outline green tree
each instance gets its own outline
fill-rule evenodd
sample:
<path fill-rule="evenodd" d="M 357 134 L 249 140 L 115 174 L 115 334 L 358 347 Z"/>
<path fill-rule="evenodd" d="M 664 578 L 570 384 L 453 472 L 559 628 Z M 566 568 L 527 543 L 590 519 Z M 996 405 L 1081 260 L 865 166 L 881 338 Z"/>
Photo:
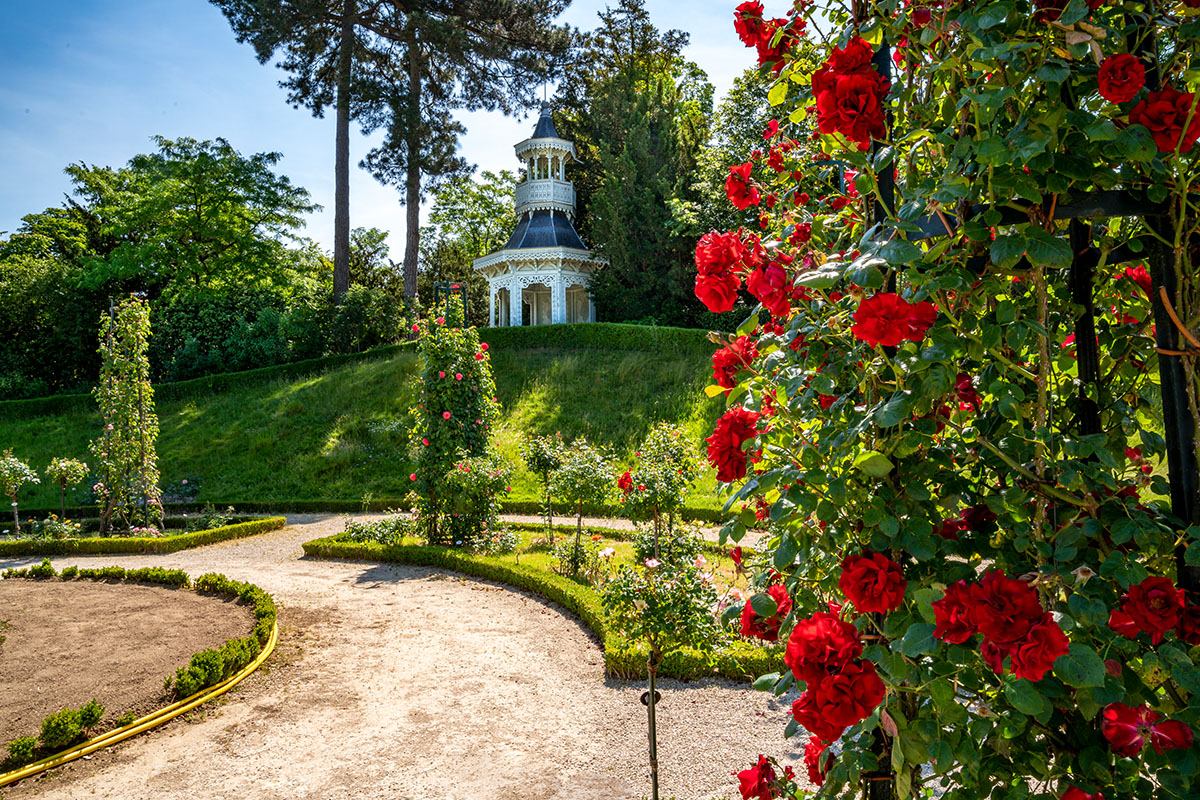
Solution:
<path fill-rule="evenodd" d="M 577 573 L 583 558 L 582 523 L 584 505 L 602 504 L 610 494 L 613 484 L 613 464 L 607 454 L 580 437 L 563 450 L 560 464 L 550 477 L 549 491 L 570 503 L 577 516 L 577 531 L 574 545 L 569 552 L 569 569 L 572 574 Z"/>
<path fill-rule="evenodd" d="M 20 535 L 20 521 L 18 511 L 17 493 L 25 484 L 39 484 L 40 480 L 28 464 L 15 457 L 10 449 L 6 449 L 0 457 L 0 491 L 10 499 L 14 522 L 15 533 Z"/>
<path fill-rule="evenodd" d="M 462 284 L 466 290 L 466 311 L 468 323 L 475 326 L 486 327 L 488 322 L 489 300 L 489 288 L 486 278 L 475 272 L 472 266 L 473 259 L 467 246 L 456 239 L 446 238 L 428 231 L 421 243 L 422 256 L 421 269 L 418 275 L 419 283 L 419 296 L 433 300 L 435 284 L 441 283 Z"/>
<path fill-rule="evenodd" d="M 156 445 L 159 429 L 154 403 L 147 352 L 150 333 L 149 303 L 136 297 L 130 297 L 101 316 L 99 330 L 102 363 L 100 381 L 94 392 L 100 408 L 102 428 L 100 437 L 91 443 L 91 451 L 97 460 L 100 480 L 95 489 L 100 501 L 101 536 L 113 529 L 114 516 L 125 527 L 154 527 L 162 521 L 162 509 L 159 497 Z"/>
<path fill-rule="evenodd" d="M 561 133 L 575 142 L 581 163 L 574 173 L 581 210 L 580 225 L 586 239 L 610 262 L 593 276 L 590 287 L 599 315 L 608 320 L 641 320 L 686 325 L 694 319 L 692 254 L 695 240 L 673 220 L 672 208 L 692 197 L 697 158 L 707 138 L 713 91 L 704 73 L 681 56 L 688 34 L 675 30 L 660 32 L 650 20 L 642 0 L 625 0 L 599 14 L 601 26 L 587 37 L 582 54 L 568 70 L 560 91 L 563 107 Z"/>
<path fill-rule="evenodd" d="M 514 193 L 519 177 L 513 172 L 505 169 L 497 173 L 485 170 L 476 178 L 472 177 L 446 183 L 435 194 L 428 218 L 436 235 L 458 242 L 471 258 L 478 258 L 501 248 L 506 242 L 516 224 Z"/>
<path fill-rule="evenodd" d="M 522 438 L 520 445 L 520 453 L 527 467 L 541 480 L 545 493 L 544 515 L 547 523 L 547 542 L 552 545 L 554 541 L 553 528 L 552 477 L 562 465 L 564 454 L 564 444 L 560 432 L 552 436 L 527 436 Z"/>
<path fill-rule="evenodd" d="M 60 487 L 60 513 L 65 519 L 65 503 L 66 489 L 85 480 L 88 474 L 88 467 L 86 463 L 78 459 L 60 458 L 54 458 L 46 468 L 45 474 Z"/>

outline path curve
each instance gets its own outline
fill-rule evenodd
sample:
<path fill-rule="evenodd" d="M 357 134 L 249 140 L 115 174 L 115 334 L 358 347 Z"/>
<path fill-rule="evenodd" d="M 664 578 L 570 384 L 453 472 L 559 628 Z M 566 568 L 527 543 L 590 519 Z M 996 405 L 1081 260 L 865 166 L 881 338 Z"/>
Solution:
<path fill-rule="evenodd" d="M 102 753 L 1 791 L 2 798 L 153 798 L 157 800 L 270 800 L 285 798 L 495 800 L 618 800 L 648 795 L 644 709 L 638 702 L 642 684 L 605 679 L 600 646 L 572 615 L 532 595 L 495 584 L 427 568 L 303 559 L 300 543 L 342 530 L 341 516 L 296 515 L 283 530 L 166 555 L 67 557 L 52 559 L 58 568 L 68 564 L 179 567 L 193 576 L 212 571 L 258 584 L 273 594 L 280 607 L 280 645 L 265 667 L 218 703 Z M 720 679 L 686 683 L 665 680 L 658 720 L 662 796 L 690 800 L 740 796 L 730 771 L 751 765 L 761 751 L 801 768 L 802 740 L 781 738 L 789 711 L 787 702 Z M 29 563 L 37 559 L 0 558 L 0 568 Z"/>

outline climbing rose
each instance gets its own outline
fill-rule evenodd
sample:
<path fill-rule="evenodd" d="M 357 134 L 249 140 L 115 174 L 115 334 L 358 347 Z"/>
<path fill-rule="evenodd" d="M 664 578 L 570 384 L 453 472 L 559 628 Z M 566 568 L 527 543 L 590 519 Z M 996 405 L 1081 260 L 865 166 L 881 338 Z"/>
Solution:
<path fill-rule="evenodd" d="M 617 483 L 618 488 L 624 493 L 627 494 L 632 490 L 633 486 L 632 478 L 630 472 L 626 471 L 618 478 Z"/>
<path fill-rule="evenodd" d="M 745 47 L 754 47 L 761 36 L 765 26 L 763 18 L 764 10 L 762 3 L 755 0 L 748 0 L 735 8 L 735 15 L 734 28 Z"/>
<path fill-rule="evenodd" d="M 1134 267 L 1128 267 L 1117 277 L 1130 279 L 1139 286 L 1146 296 L 1147 300 L 1151 300 L 1152 286 L 1152 280 L 1144 264 Z"/>
<path fill-rule="evenodd" d="M 775 796 L 770 784 L 775 780 L 775 774 L 765 756 L 761 755 L 756 766 L 735 774 L 739 781 L 739 787 L 743 800 L 772 800 Z"/>
<path fill-rule="evenodd" d="M 974 386 L 972 378 L 969 374 L 960 372 L 956 375 L 954 391 L 960 410 L 967 410 L 978 411 L 981 403 L 981 398 Z"/>
<path fill-rule="evenodd" d="M 871 661 L 859 660 L 844 667 L 840 672 L 830 676 L 810 689 L 813 694 L 813 704 L 830 724 L 848 727 L 867 717 L 884 700 L 885 688 Z"/>
<path fill-rule="evenodd" d="M 869 44 L 860 38 L 855 38 L 844 48 L 835 48 L 823 66 L 814 73 L 812 83 L 818 118 L 818 127 L 822 133 L 841 133 L 865 151 L 873 138 L 882 138 L 885 134 L 885 119 L 883 103 L 891 85 L 872 67 L 871 60 L 874 54 Z"/>
<path fill-rule="evenodd" d="M 1045 613 L 1036 592 L 1026 582 L 1005 576 L 1001 570 L 994 570 L 987 573 L 979 583 L 969 587 L 968 613 L 971 623 L 988 638 L 1001 645 L 1008 645 L 1024 639 L 1033 625 L 1042 619 Z"/>
<path fill-rule="evenodd" d="M 741 450 L 743 442 L 754 438 L 758 434 L 757 423 L 759 414 L 738 406 L 726 412 L 718 422 L 713 434 L 706 439 L 708 460 L 717 470 L 717 480 L 728 483 L 746 477 L 747 454 Z"/>
<path fill-rule="evenodd" d="M 789 298 L 793 287 L 788 279 L 787 272 L 778 263 L 772 262 L 763 267 L 752 271 L 747 278 L 747 288 L 773 316 L 780 318 L 787 317 L 790 312 Z"/>
<path fill-rule="evenodd" d="M 936 310 L 931 302 L 925 301 L 911 305 L 905 299 L 894 293 L 879 292 L 861 302 L 854 315 L 855 323 L 850 330 L 857 338 L 871 345 L 894 346 L 905 340 L 920 342 L 936 317 Z"/>
<path fill-rule="evenodd" d="M 1180 153 L 1188 153 L 1200 135 L 1200 110 L 1192 114 L 1194 94 L 1179 92 L 1170 87 L 1165 87 L 1160 91 L 1153 91 L 1133 108 L 1129 115 L 1129 121 L 1134 124 L 1140 124 L 1149 129 L 1160 152 L 1173 153 L 1178 145 Z"/>
<path fill-rule="evenodd" d="M 449 420 L 452 416 L 450 411 L 444 411 L 442 415 L 444 419 Z"/>
<path fill-rule="evenodd" d="M 1120 702 L 1107 705 L 1102 714 L 1102 732 L 1114 753 L 1121 756 L 1132 757 L 1140 753 L 1148 740 L 1160 755 L 1164 750 L 1189 748 L 1193 740 L 1193 731 L 1180 721 L 1162 721 L 1162 715 L 1153 711 L 1146 705 L 1131 707 Z"/>
<path fill-rule="evenodd" d="M 810 617 L 796 623 L 789 637 L 784 656 L 785 663 L 791 670 L 796 678 L 812 684 L 819 683 L 831 673 L 836 673 L 862 654 L 862 645 L 857 629 L 851 624 L 829 613 L 817 612 Z"/>
<path fill-rule="evenodd" d="M 741 165 L 730 167 L 725 186 L 728 198 L 733 205 L 740 210 L 744 210 L 752 205 L 758 205 L 760 201 L 760 194 L 751 177 L 752 163 L 746 162 Z"/>
<path fill-rule="evenodd" d="M 1141 62 L 1131 54 L 1121 53 L 1106 58 L 1100 67 L 1098 76 L 1099 92 L 1103 98 L 1113 103 L 1123 103 L 1132 99 L 1145 84 L 1145 69 Z"/>
<path fill-rule="evenodd" d="M 721 313 L 731 310 L 735 304 L 740 283 L 739 279 L 731 273 L 719 274 L 701 274 L 697 275 L 694 289 L 696 297 L 711 311 L 715 313 Z"/>
<path fill-rule="evenodd" d="M 776 602 L 777 612 L 769 618 L 760 616 L 753 608 L 749 601 L 745 603 L 741 617 L 741 636 L 748 638 L 758 638 L 772 642 L 777 641 L 781 622 L 791 610 L 793 603 L 787 592 L 785 587 L 780 584 L 772 584 L 765 592 Z"/>
<path fill-rule="evenodd" d="M 1200 644 L 1200 606 L 1192 605 L 1186 605 L 1180 611 L 1176 631 L 1178 638 L 1190 645 Z"/>
<path fill-rule="evenodd" d="M 1017 677 L 1035 681 L 1041 680 L 1046 672 L 1050 670 L 1057 658 L 1068 653 L 1069 643 L 1057 622 L 1048 613 L 1043 616 L 1042 620 L 1032 626 L 1024 640 L 1015 644 L 1010 650 L 1012 674 Z"/>
<path fill-rule="evenodd" d="M 830 766 L 821 767 L 821 758 L 829 744 L 815 736 L 811 736 L 805 746 L 804 762 L 807 769 L 809 781 L 818 787 L 823 785 Z"/>
<path fill-rule="evenodd" d="M 936 625 L 934 637 L 953 644 L 961 644 L 971 637 L 976 631 L 969 618 L 968 604 L 969 600 L 969 588 L 963 580 L 948 586 L 942 599 L 933 603 Z"/>
<path fill-rule="evenodd" d="M 1105 800 L 1104 795 L 1098 792 L 1094 794 L 1089 794 L 1078 788 L 1079 787 L 1072 786 L 1061 796 L 1060 800 Z"/>
<path fill-rule="evenodd" d="M 1151 643 L 1157 645 L 1162 641 L 1165 632 L 1176 626 L 1180 609 L 1183 604 L 1183 596 L 1168 577 L 1149 577 L 1130 588 L 1123 597 L 1119 610 L 1115 609 L 1110 613 L 1109 625 L 1113 630 L 1129 638 L 1135 638 L 1138 632 L 1146 632 L 1150 637 Z"/>
<path fill-rule="evenodd" d="M 735 377 L 737 373 L 752 362 L 758 355 L 755 343 L 748 337 L 743 335 L 738 337 L 734 342 L 714 352 L 712 360 L 714 381 L 723 388 L 730 389 L 736 385 Z"/>
<path fill-rule="evenodd" d="M 836 725 L 826 718 L 815 704 L 814 692 L 810 689 L 801 694 L 799 698 L 793 702 L 792 711 L 793 718 L 811 734 L 815 737 L 825 741 L 834 741 L 839 738 L 844 731 L 844 726 Z"/>
<path fill-rule="evenodd" d="M 899 607 L 903 602 L 906 581 L 899 566 L 884 554 L 865 552 L 860 556 L 849 556 L 842 563 L 842 573 L 839 580 L 839 588 L 860 613 L 888 613 Z"/>
<path fill-rule="evenodd" d="M 731 270 L 746 257 L 746 249 L 737 232 L 719 233 L 712 231 L 702 236 L 696 246 L 695 257 L 698 272 L 695 284 L 695 294 L 714 314 L 731 310 L 737 298 L 737 292 L 741 284 L 740 280 Z"/>

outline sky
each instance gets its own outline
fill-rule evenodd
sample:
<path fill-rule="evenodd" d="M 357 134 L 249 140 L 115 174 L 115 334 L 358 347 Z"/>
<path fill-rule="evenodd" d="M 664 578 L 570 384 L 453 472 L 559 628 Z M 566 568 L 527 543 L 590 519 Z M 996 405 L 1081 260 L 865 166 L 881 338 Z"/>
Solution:
<path fill-rule="evenodd" d="M 153 151 L 152 136 L 226 139 L 241 153 L 279 152 L 284 156 L 275 168 L 306 189 L 324 210 L 310 216 L 303 234 L 332 249 L 335 127 L 332 111 L 323 119 L 288 105 L 278 82 L 286 74 L 272 65 L 259 65 L 250 46 L 237 43 L 222 13 L 206 0 L 40 0 L 8 4 L 0 36 L 0 236 L 17 228 L 23 215 L 61 204 L 71 186 L 62 169 L 73 162 L 118 167 L 138 153 Z M 653 22 L 660 29 L 685 29 L 691 36 L 686 56 L 706 71 L 720 98 L 753 59 L 753 51 L 744 49 L 732 31 L 733 0 L 645 0 Z M 535 116 L 514 119 L 498 113 L 476 112 L 459 115 L 468 132 L 460 143 L 462 156 L 482 170 L 517 169 L 512 147 L 531 133 Z M 351 225 L 388 229 L 393 260 L 403 255 L 403 212 L 397 189 L 379 183 L 356 166 L 351 174 Z M 614 0 L 575 0 L 559 20 L 588 31 L 598 24 L 596 13 Z M 352 126 L 351 159 L 355 165 L 381 136 L 365 137 Z"/>

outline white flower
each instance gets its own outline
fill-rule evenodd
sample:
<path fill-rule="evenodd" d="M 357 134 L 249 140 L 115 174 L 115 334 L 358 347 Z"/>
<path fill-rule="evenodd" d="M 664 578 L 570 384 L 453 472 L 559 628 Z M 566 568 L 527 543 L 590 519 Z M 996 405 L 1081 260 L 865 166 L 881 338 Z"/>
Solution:
<path fill-rule="evenodd" d="M 730 598 L 740 601 L 744 600 L 744 596 L 741 590 L 737 588 L 732 588 L 734 589 L 730 589 L 729 594 Z"/>
<path fill-rule="evenodd" d="M 647 569 L 652 569 L 656 568 L 662 564 L 659 560 L 653 558 L 645 559 L 644 563 Z"/>
<path fill-rule="evenodd" d="M 707 562 L 702 554 L 698 554 L 694 561 L 694 565 L 696 568 L 700 568 L 704 566 Z"/>
<path fill-rule="evenodd" d="M 714 577 L 712 573 L 702 573 L 698 576 L 702 582 L 706 584 L 710 584 L 713 580 Z"/>
<path fill-rule="evenodd" d="M 615 549 L 612 547 L 608 547 L 600 551 L 599 555 L 601 558 L 608 559 L 612 557 L 615 553 Z"/>
<path fill-rule="evenodd" d="M 647 608 L 647 602 L 641 599 L 639 599 L 634 601 L 634 605 L 638 612 L 644 612 Z"/>

